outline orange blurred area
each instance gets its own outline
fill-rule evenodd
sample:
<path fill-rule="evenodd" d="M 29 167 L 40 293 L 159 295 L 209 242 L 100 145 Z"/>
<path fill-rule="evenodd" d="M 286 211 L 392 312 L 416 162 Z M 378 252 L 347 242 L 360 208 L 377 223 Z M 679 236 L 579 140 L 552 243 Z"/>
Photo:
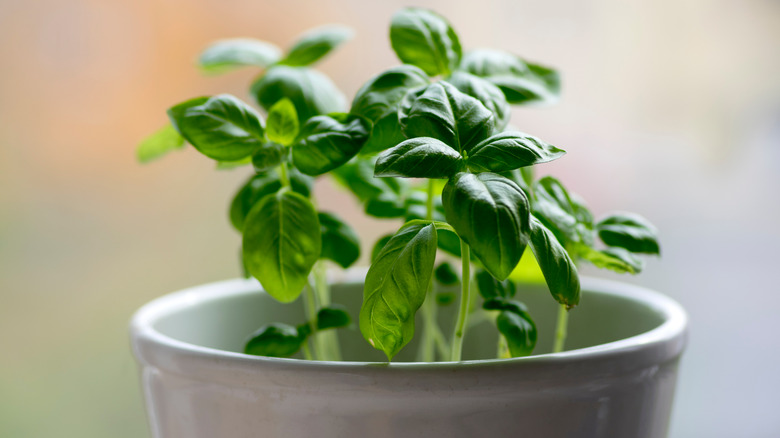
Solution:
<path fill-rule="evenodd" d="M 357 37 L 318 65 L 350 98 L 365 80 L 397 62 L 387 39 L 390 16 L 409 2 L 193 0 L 0 0 L 0 357 L 0 437 L 138 437 L 149 436 L 125 328 L 132 312 L 146 301 L 176 289 L 239 275 L 239 239 L 226 218 L 228 202 L 250 170 L 215 171 L 214 163 L 188 148 L 142 167 L 135 159 L 135 144 L 166 122 L 165 108 L 194 96 L 227 92 L 251 102 L 247 87 L 257 71 L 247 69 L 216 77 L 203 76 L 194 66 L 198 53 L 214 39 L 243 36 L 259 38 L 287 47 L 303 30 L 330 22 L 354 27 Z M 680 301 L 692 315 L 691 346 L 684 362 L 670 437 L 780 437 L 780 422 L 774 412 L 780 381 L 775 367 L 780 355 L 775 335 L 780 327 L 773 308 L 777 287 L 773 275 L 780 245 L 780 149 L 780 2 L 769 0 L 669 0 L 431 1 L 413 2 L 446 15 L 458 32 L 465 49 L 494 46 L 561 69 L 564 88 L 562 103 L 552 108 L 515 108 L 512 124 L 569 151 L 564 159 L 539 169 L 541 173 L 554 173 L 588 201 L 597 216 L 614 209 L 636 211 L 657 224 L 662 233 L 663 259 L 651 261 L 642 277 L 621 279 L 654 287 Z M 356 201 L 326 180 L 316 188 L 322 208 L 336 210 L 362 235 L 364 259 L 375 239 L 399 224 L 364 218 Z"/>

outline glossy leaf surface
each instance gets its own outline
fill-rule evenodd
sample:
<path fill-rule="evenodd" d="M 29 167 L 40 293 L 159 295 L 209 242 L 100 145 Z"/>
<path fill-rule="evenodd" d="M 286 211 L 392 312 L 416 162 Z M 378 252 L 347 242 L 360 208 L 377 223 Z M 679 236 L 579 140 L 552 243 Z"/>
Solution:
<path fill-rule="evenodd" d="M 502 91 L 494 84 L 480 77 L 461 71 L 456 71 L 446 80 L 451 84 L 464 93 L 477 99 L 489 110 L 494 114 L 495 118 L 496 129 L 500 131 L 506 127 L 511 117 L 511 108 Z"/>
<path fill-rule="evenodd" d="M 319 219 L 322 235 L 322 249 L 320 257 L 334 261 L 343 268 L 347 268 L 356 262 L 360 255 L 360 239 L 352 227 L 332 213 L 320 212 Z"/>
<path fill-rule="evenodd" d="M 267 142 L 260 146 L 253 154 L 251 160 L 253 166 L 256 172 L 265 172 L 275 168 L 281 164 L 287 151 L 283 146 L 277 143 Z"/>
<path fill-rule="evenodd" d="M 626 249 L 618 247 L 610 247 L 603 250 L 598 250 L 583 246 L 579 246 L 577 252 L 578 256 L 591 263 L 598 268 L 607 269 L 620 273 L 639 274 L 643 268 L 643 262 Z"/>
<path fill-rule="evenodd" d="M 314 176 L 322 174 L 343 165 L 356 155 L 365 143 L 368 137 L 370 129 L 370 123 L 361 117 L 347 114 L 329 114 L 331 115 L 313 117 L 303 126 L 296 142 L 293 146 L 293 163 L 303 173 Z"/>
<path fill-rule="evenodd" d="M 525 247 L 529 230 L 529 205 L 526 196 L 514 182 L 497 174 L 487 173 L 476 174 L 460 173 L 449 180 L 443 191 L 443 202 L 446 218 L 461 238 L 469 244 L 476 256 L 493 276 L 500 280 L 506 279 L 520 260 Z"/>
<path fill-rule="evenodd" d="M 285 65 L 294 66 L 305 66 L 310 65 L 318 61 L 330 52 L 346 41 L 352 38 L 354 32 L 350 29 L 342 26 L 334 25 L 327 25 L 308 31 L 297 40 L 291 48 L 286 56 L 280 63 Z"/>
<path fill-rule="evenodd" d="M 363 302 L 360 313 L 360 329 L 365 339 L 375 348 L 384 352 L 390 360 L 410 341 L 414 333 L 414 316 L 424 301 L 432 277 L 437 245 L 437 235 L 433 223 L 422 221 L 412 221 L 403 226 L 382 249 L 368 271 L 365 282 Z"/>
<path fill-rule="evenodd" d="M 540 221 L 555 234 L 556 238 L 564 245 L 572 243 L 582 243 L 591 247 L 593 243 L 592 217 L 582 201 L 568 192 L 561 182 L 551 176 L 546 176 L 535 182 L 533 191 L 534 195 L 533 211 Z"/>
<path fill-rule="evenodd" d="M 253 83 L 251 87 L 251 93 L 262 107 L 267 111 L 278 101 L 283 98 L 289 98 L 295 106 L 299 121 L 304 122 L 315 115 L 326 114 L 343 111 L 346 105 L 345 98 L 328 77 L 317 71 L 306 67 L 293 67 L 281 65 L 275 65 Z"/>
<path fill-rule="evenodd" d="M 385 151 L 378 157 L 375 168 L 375 176 L 384 177 L 390 176 L 397 177 L 426 178 L 448 178 L 457 172 L 461 167 L 462 157 L 457 151 L 441 141 L 430 137 L 418 137 L 406 140 L 394 147 Z"/>
<path fill-rule="evenodd" d="M 161 157 L 169 152 L 173 150 L 180 149 L 185 145 L 183 137 L 178 132 L 171 124 L 168 124 L 143 140 L 139 145 L 136 151 L 138 161 L 142 163 L 146 163 Z"/>
<path fill-rule="evenodd" d="M 167 111 L 173 125 L 182 136 L 199 151 L 205 155 L 216 160 L 225 161 L 237 161 L 249 156 L 265 142 L 263 122 L 261 118 L 254 109 L 231 95 L 223 94 L 218 96 L 196 98 L 177 105 Z"/>
<path fill-rule="evenodd" d="M 566 152 L 533 136 L 519 132 L 510 131 L 494 135 L 482 141 L 472 148 L 468 156 L 467 165 L 472 172 L 505 172 L 520 168 L 548 162 L 562 157 Z"/>
<path fill-rule="evenodd" d="M 497 280 L 486 270 L 479 270 L 475 275 L 475 279 L 479 293 L 484 299 L 499 298 L 512 298 L 516 293 L 516 285 L 509 279 L 501 281 Z"/>
<path fill-rule="evenodd" d="M 250 66 L 265 68 L 277 62 L 281 57 L 281 50 L 273 44 L 259 40 L 247 38 L 235 38 L 216 41 L 204 50 L 199 57 L 198 64 L 203 71 L 210 74 L 218 74 L 241 67 Z"/>
<path fill-rule="evenodd" d="M 403 63 L 418 66 L 430 76 L 446 75 L 453 71 L 460 62 L 462 51 L 458 37 L 454 30 L 444 18 L 432 11 L 419 8 L 405 8 L 394 14 L 391 21 L 390 38 L 392 48 Z"/>
<path fill-rule="evenodd" d="M 579 303 L 580 293 L 580 283 L 577 269 L 572 259 L 550 230 L 532 216 L 531 225 L 530 244 L 549 289 L 554 299 L 558 302 L 565 305 L 570 309 Z"/>
<path fill-rule="evenodd" d="M 334 304 L 327 307 L 321 308 L 318 312 L 316 322 L 317 330 L 324 330 L 334 328 L 341 328 L 349 326 L 351 323 L 351 318 L 346 309 L 340 305 Z"/>
<path fill-rule="evenodd" d="M 495 127 L 495 121 L 493 113 L 478 100 L 460 91 L 449 83 L 443 81 L 409 93 L 405 96 L 399 107 L 399 121 L 405 136 L 409 138 L 422 137 L 433 137 L 455 149 L 461 154 L 470 151 L 471 147 L 493 134 Z"/>
<path fill-rule="evenodd" d="M 284 189 L 273 195 L 262 198 L 252 209 L 246 219 L 243 232 L 243 259 L 250 274 L 259 280 L 265 291 L 280 302 L 291 302 L 299 296 L 308 279 L 308 275 L 321 253 L 322 240 L 318 215 L 311 202 L 303 196 L 290 190 Z"/>
<path fill-rule="evenodd" d="M 598 222 L 596 226 L 599 236 L 604 243 L 611 246 L 624 248 L 631 252 L 637 253 L 660 254 L 660 247 L 658 242 L 657 231 L 655 227 L 648 221 L 644 218 L 634 213 L 614 213 Z"/>
<path fill-rule="evenodd" d="M 232 224 L 238 231 L 242 231 L 246 217 L 254 206 L 264 197 L 270 194 L 276 193 L 282 186 L 279 176 L 276 172 L 267 172 L 252 176 L 239 190 L 234 197 L 231 203 L 229 213 L 230 219 Z M 294 191 L 306 197 L 310 196 L 313 182 L 311 178 L 291 169 L 289 176 L 291 181 L 291 185 Z"/>
<path fill-rule="evenodd" d="M 299 131 L 299 123 L 295 107 L 291 100 L 287 98 L 283 98 L 276 102 L 270 109 L 268 115 L 266 133 L 269 140 L 284 146 L 289 146 L 294 142 Z"/>

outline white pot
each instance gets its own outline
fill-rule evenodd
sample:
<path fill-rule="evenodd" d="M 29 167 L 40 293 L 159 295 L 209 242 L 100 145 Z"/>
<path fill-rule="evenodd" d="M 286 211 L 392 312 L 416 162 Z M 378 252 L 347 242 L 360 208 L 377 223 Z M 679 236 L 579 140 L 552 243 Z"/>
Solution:
<path fill-rule="evenodd" d="M 550 355 L 544 347 L 551 344 L 556 305 L 543 288 L 526 291 L 522 297 L 540 329 L 538 355 L 518 359 L 468 360 L 458 363 L 382 363 L 383 354 L 368 347 L 357 330 L 341 330 L 342 349 L 349 362 L 320 362 L 250 356 L 239 353 L 247 336 L 266 322 L 302 323 L 301 303 L 281 305 L 262 292 L 256 280 L 233 280 L 196 287 L 162 297 L 141 308 L 131 321 L 132 346 L 140 365 L 150 424 L 154 438 L 229 438 L 282 437 L 286 438 L 483 437 L 583 437 L 656 438 L 666 436 L 676 380 L 678 361 L 685 344 L 687 317 L 679 305 L 663 295 L 631 285 L 585 278 L 581 305 L 571 312 L 566 352 Z M 494 356 L 497 343 L 496 330 L 487 321 L 466 333 L 465 359 Z M 334 302 L 352 303 L 352 315 L 356 315 L 362 295 L 363 271 L 350 271 L 346 280 L 332 284 Z M 404 350 L 408 356 L 416 350 L 412 343 Z"/>

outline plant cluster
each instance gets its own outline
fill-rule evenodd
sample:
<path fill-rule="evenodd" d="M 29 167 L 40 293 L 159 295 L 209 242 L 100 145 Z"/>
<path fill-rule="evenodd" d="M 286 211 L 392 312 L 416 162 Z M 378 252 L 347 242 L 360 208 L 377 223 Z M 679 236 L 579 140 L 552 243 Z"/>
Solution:
<path fill-rule="evenodd" d="M 532 167 L 561 158 L 566 152 L 536 137 L 509 127 L 510 105 L 549 104 L 558 100 L 560 85 L 557 71 L 502 51 L 481 49 L 463 53 L 457 33 L 443 17 L 429 10 L 408 7 L 392 16 L 390 44 L 402 63 L 375 76 L 358 90 L 347 112 L 344 96 L 327 77 L 310 66 L 350 38 L 351 31 L 337 26 L 318 28 L 302 36 L 286 54 L 272 44 L 252 39 L 223 40 L 207 48 L 198 60 L 202 70 L 212 73 L 247 66 L 263 69 L 250 86 L 250 93 L 268 116 L 264 119 L 252 106 L 228 94 L 190 99 L 167 110 L 171 123 L 144 141 L 137 152 L 145 162 L 188 143 L 222 167 L 253 166 L 254 173 L 238 192 L 230 205 L 230 221 L 242 235 L 242 260 L 247 274 L 258 279 L 266 292 L 282 303 L 292 302 L 302 295 L 308 319 L 296 327 L 279 323 L 267 323 L 249 338 L 246 353 L 287 358 L 303 350 L 304 357 L 335 361 L 341 358 L 334 329 L 352 326 L 350 314 L 332 301 L 325 276 L 325 259 L 347 268 L 360 257 L 360 241 L 353 229 L 333 212 L 319 211 L 311 189 L 315 179 L 329 174 L 356 196 L 369 216 L 404 220 L 399 230 L 374 244 L 358 323 L 365 340 L 392 359 L 415 335 L 415 315 L 421 311 L 423 324 L 418 360 L 461 360 L 462 343 L 470 313 L 481 311 L 492 317 L 500 334 L 499 357 L 517 357 L 532 354 L 538 334 L 529 309 L 514 296 L 525 266 L 536 266 L 560 307 L 555 352 L 563 349 L 568 311 L 581 301 L 577 263 L 584 261 L 619 272 L 637 274 L 643 266 L 636 254 L 660 254 L 655 227 L 636 214 L 613 213 L 596 222 L 583 201 L 551 176 L 535 178 Z M 438 326 L 437 308 L 459 300 L 457 318 L 450 338 Z M 444 291 L 460 284 L 460 298 Z M 482 298 L 480 307 L 473 306 L 475 287 Z M 461 270 L 454 269 L 449 262 L 460 259 Z"/>

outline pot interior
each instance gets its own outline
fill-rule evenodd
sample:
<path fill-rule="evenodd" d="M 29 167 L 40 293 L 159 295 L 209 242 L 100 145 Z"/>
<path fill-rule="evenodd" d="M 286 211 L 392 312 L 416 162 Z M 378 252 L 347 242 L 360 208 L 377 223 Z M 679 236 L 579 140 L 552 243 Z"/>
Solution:
<path fill-rule="evenodd" d="M 257 289 L 236 293 L 227 293 L 214 299 L 200 300 L 159 317 L 153 327 L 162 334 L 171 338 L 196 345 L 240 353 L 248 337 L 265 323 L 276 322 L 298 325 L 304 322 L 303 304 L 300 299 L 292 304 L 280 304 L 259 290 L 259 284 Z M 584 285 L 580 305 L 570 312 L 568 336 L 566 343 L 567 350 L 589 347 L 614 341 L 644 333 L 661 325 L 664 321 L 663 313 L 641 302 L 619 295 L 591 290 Z M 384 354 L 372 348 L 363 338 L 357 326 L 357 318 L 362 298 L 362 283 L 345 283 L 332 285 L 333 302 L 345 305 L 353 319 L 353 328 L 338 330 L 344 360 L 387 362 Z M 550 353 L 552 344 L 558 307 L 544 285 L 522 285 L 517 297 L 526 304 L 538 328 L 538 342 L 534 354 Z M 481 311 L 471 314 L 472 324 L 465 336 L 463 360 L 495 359 L 498 339 L 494 316 Z M 457 302 L 439 308 L 440 325 L 446 337 L 450 337 L 457 306 Z M 417 319 L 418 335 L 394 358 L 394 362 L 414 361 L 421 322 Z"/>

